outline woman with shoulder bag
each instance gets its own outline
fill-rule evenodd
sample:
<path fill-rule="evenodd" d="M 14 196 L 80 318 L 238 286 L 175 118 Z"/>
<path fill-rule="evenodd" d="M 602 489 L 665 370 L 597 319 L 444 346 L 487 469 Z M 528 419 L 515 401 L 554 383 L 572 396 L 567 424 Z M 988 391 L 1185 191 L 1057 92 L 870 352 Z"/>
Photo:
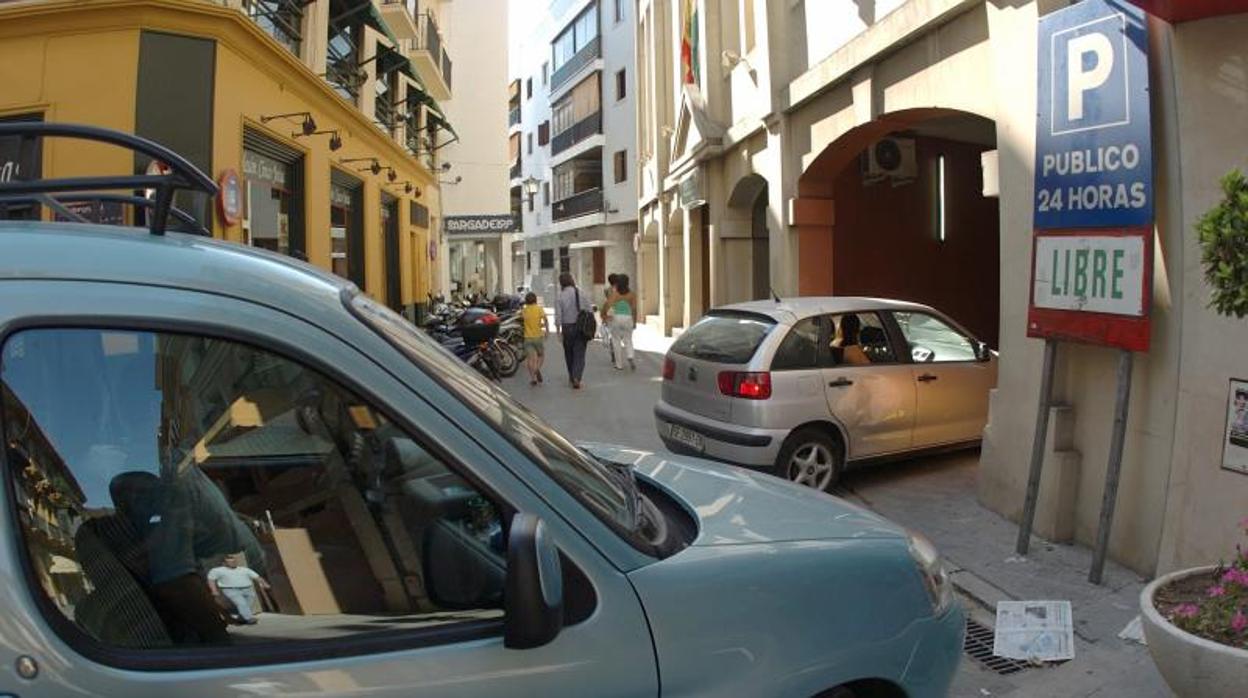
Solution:
<path fill-rule="evenodd" d="M 560 289 L 555 306 L 555 321 L 561 335 L 569 379 L 574 389 L 581 389 L 587 345 L 596 332 L 596 327 L 585 327 L 594 323 L 591 298 L 580 293 L 571 274 L 564 272 L 559 277 Z M 588 324 L 582 319 L 587 312 Z"/>

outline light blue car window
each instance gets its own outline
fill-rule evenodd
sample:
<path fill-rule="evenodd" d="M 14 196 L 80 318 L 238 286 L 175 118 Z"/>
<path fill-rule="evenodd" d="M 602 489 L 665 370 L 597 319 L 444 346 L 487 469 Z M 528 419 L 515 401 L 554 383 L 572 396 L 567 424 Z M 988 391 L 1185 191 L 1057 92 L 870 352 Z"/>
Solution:
<path fill-rule="evenodd" d="M 36 584 L 65 619 L 99 644 L 138 651 L 192 645 L 289 648 L 301 642 L 456 626 L 500 633 L 506 560 L 501 508 L 364 400 L 323 375 L 289 359 L 242 343 L 184 334 L 76 329 L 31 329 L 12 335 L 0 351 L 0 399 L 6 459 L 15 488 L 22 539 Z"/>
<path fill-rule="evenodd" d="M 357 294 L 350 299 L 350 306 L 357 316 L 397 347 L 419 366 L 496 427 L 506 437 L 525 451 L 561 486 L 575 496 L 631 543 L 644 552 L 652 552 L 650 545 L 637 531 L 637 516 L 632 496 L 625 481 L 618 473 L 581 451 L 544 423 L 535 414 L 488 381 L 426 335 L 393 311 L 361 294 Z"/>

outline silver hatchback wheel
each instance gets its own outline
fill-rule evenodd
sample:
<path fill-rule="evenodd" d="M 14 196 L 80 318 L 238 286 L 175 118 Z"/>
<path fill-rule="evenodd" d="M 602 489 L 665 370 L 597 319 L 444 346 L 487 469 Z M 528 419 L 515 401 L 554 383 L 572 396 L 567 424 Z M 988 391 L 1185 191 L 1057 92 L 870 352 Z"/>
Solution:
<path fill-rule="evenodd" d="M 822 491 L 828 491 L 839 477 L 843 462 L 841 445 L 821 431 L 813 430 L 803 430 L 790 436 L 781 452 L 777 462 L 776 474 L 798 484 Z"/>

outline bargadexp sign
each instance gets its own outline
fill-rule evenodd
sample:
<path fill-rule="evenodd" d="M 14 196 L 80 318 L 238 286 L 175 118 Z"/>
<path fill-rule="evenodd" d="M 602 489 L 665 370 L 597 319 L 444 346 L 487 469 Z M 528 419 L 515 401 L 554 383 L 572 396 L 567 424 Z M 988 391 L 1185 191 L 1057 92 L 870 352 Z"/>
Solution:
<path fill-rule="evenodd" d="M 444 226 L 447 234 L 475 235 L 515 232 L 519 230 L 519 224 L 515 217 L 508 215 L 466 215 L 464 216 L 448 216 L 444 218 Z"/>
<path fill-rule="evenodd" d="M 1087 0 L 1041 18 L 1039 26 L 1039 78 L 1036 147 L 1034 225 L 1035 229 L 1144 226 L 1153 224 L 1153 205 L 1148 66 L 1148 34 L 1144 11 L 1123 0 Z"/>

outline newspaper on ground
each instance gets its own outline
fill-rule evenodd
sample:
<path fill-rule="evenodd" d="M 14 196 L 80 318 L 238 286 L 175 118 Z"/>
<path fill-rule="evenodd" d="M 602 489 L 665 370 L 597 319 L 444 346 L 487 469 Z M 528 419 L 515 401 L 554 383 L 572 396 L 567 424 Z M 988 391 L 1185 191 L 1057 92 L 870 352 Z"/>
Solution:
<path fill-rule="evenodd" d="M 1140 615 L 1136 615 L 1118 635 L 1119 638 L 1128 641 L 1137 643 L 1143 645 L 1147 645 L 1142 626 L 1142 619 Z"/>
<path fill-rule="evenodd" d="M 997 605 L 993 654 L 1000 657 L 1028 661 L 1059 661 L 1074 659 L 1074 646 L 1073 623 L 1070 601 L 1000 601 Z"/>

